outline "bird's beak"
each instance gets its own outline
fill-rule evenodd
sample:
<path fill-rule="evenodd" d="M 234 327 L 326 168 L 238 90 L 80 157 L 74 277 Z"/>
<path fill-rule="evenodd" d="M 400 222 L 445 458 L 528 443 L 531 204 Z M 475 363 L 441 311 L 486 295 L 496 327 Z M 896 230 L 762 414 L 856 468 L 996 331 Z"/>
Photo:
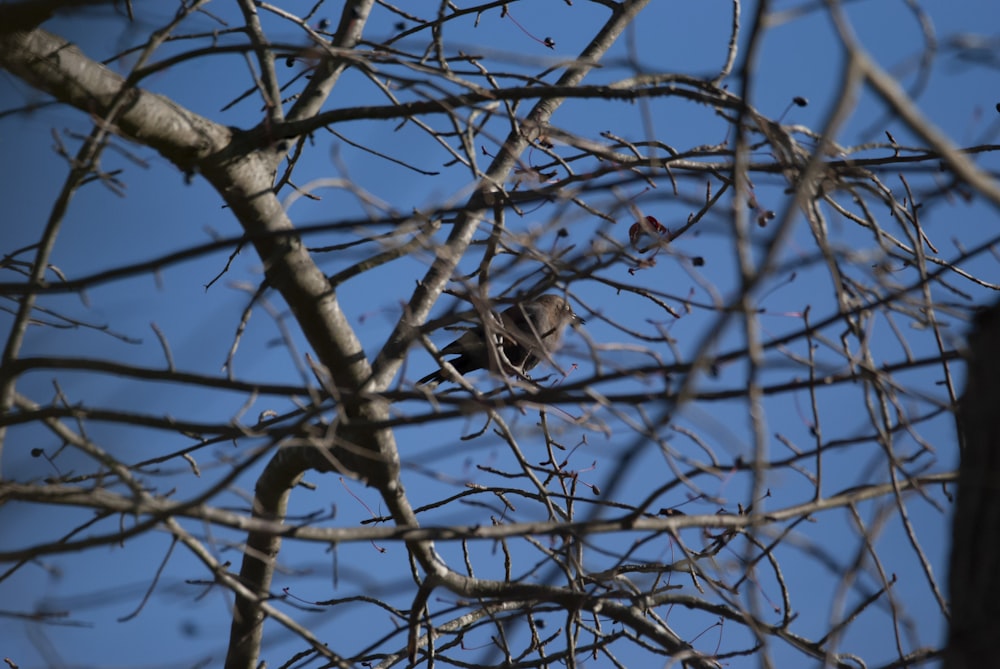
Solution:
<path fill-rule="evenodd" d="M 577 327 L 585 324 L 585 319 L 573 313 L 573 317 L 571 323 L 572 327 Z"/>

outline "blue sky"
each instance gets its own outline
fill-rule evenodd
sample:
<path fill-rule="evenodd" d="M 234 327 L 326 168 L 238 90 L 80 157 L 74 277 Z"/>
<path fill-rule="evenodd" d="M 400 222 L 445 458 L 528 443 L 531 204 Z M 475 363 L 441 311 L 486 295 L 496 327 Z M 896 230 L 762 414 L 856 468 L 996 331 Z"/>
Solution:
<path fill-rule="evenodd" d="M 203 582 L 205 570 L 180 547 L 174 549 L 157 592 L 133 621 L 117 622 L 137 607 L 171 541 L 167 533 L 154 533 L 120 546 L 103 547 L 26 566 L 0 584 L 5 610 L 67 609 L 69 627 L 7 621 L 0 632 L 0 653 L 24 666 L 191 666 L 204 657 L 217 666 L 228 638 L 229 600 Z M 225 361 L 241 312 L 261 277 L 260 260 L 245 250 L 218 284 L 204 288 L 225 264 L 229 250 L 87 290 L 86 296 L 47 297 L 43 304 L 87 323 L 108 325 L 120 338 L 92 329 L 35 328 L 23 355 L 104 356 L 135 365 L 163 366 L 165 356 L 150 324 L 163 331 L 179 369 L 215 373 Z M 110 151 L 103 168 L 123 170 L 124 198 L 94 183 L 76 194 L 51 262 L 75 278 L 240 233 L 218 196 L 199 178 L 191 182 L 151 150 L 123 143 L 145 166 Z M 471 183 L 467 169 L 445 166 L 447 153 L 412 125 L 396 130 L 396 122 L 355 122 L 336 127 L 345 137 L 440 175 L 423 175 L 353 148 L 320 131 L 296 171 L 297 186 L 335 177 L 348 179 L 401 213 L 463 202 Z M 933 20 L 940 48 L 918 107 L 961 145 L 996 142 L 998 68 L 970 67 L 947 49 L 951 36 L 992 34 L 1000 11 L 987 1 L 920 5 Z M 87 133 L 89 120 L 73 109 L 49 108 L 0 120 L 0 167 L 5 203 L 4 254 L 35 242 L 67 170 L 53 150 L 52 133 Z M 756 72 L 753 105 L 768 117 L 780 117 L 795 95 L 811 103 L 784 113 L 783 122 L 817 127 L 836 100 L 842 54 L 826 16 L 818 12 L 767 31 Z M 515 23 L 493 11 L 455 23 L 449 45 L 488 53 L 512 71 L 531 71 L 577 54 L 604 16 L 598 5 L 548 0 L 510 5 Z M 590 82 L 611 81 L 626 75 L 631 40 L 642 69 L 702 76 L 716 72 L 724 59 L 731 4 L 714 0 L 697 3 L 654 2 Z M 405 551 L 401 545 L 348 544 L 336 548 L 287 542 L 281 560 L 292 569 L 274 584 L 307 602 L 382 591 L 401 609 L 410 604 Z M 498 484 L 480 465 L 511 470 L 511 455 L 499 439 L 459 440 L 482 426 L 476 419 L 398 430 L 406 487 L 416 506 L 455 492 L 468 481 Z M 637 364 L 645 356 L 605 317 L 653 334 L 662 324 L 688 356 L 717 321 L 706 309 L 671 321 L 642 300 L 589 280 L 571 285 L 588 324 L 584 335 L 570 335 L 561 363 L 591 370 L 584 337 L 602 346 L 611 364 Z M 702 106 L 673 100 L 631 105 L 584 100 L 566 102 L 552 122 L 595 140 L 603 129 L 637 142 L 652 136 L 682 151 L 727 141 L 727 125 Z M 608 277 L 710 302 L 705 283 L 730 298 L 738 280 L 728 218 L 721 208 L 634 280 L 621 265 L 606 269 Z M 838 583 L 814 557 L 823 550 L 847 566 L 860 549 L 849 513 L 834 510 L 799 528 L 800 548 L 786 546 L 785 573 L 800 618 L 792 629 L 814 638 L 827 628 Z M 704 453 L 682 430 L 695 431 L 729 462 L 751 452 L 746 404 L 741 401 L 704 401 L 688 406 L 675 417 L 674 454 L 641 447 L 619 490 L 648 491 L 668 480 L 671 457 L 683 471 Z M 60 371 L 58 388 L 70 400 L 204 421 L 239 413 L 247 397 Z M 192 62 L 143 84 L 221 123 L 250 128 L 261 117 L 256 97 L 223 112 L 219 110 L 248 86 L 243 58 L 230 56 Z M 429 256 L 389 264 L 343 286 L 338 295 L 369 355 L 378 352 Z M 863 45 L 907 87 L 915 82 L 914 59 L 924 50 L 919 23 L 905 2 L 849 2 L 846 10 Z M 903 646 L 940 645 L 943 621 L 897 516 L 891 513 L 878 542 L 879 556 L 899 580 L 893 592 L 914 626 Z M 234 367 L 237 378 L 296 383 L 307 347 L 279 297 L 271 293 L 267 304 L 291 331 L 298 350 L 287 350 L 274 319 L 259 305 L 237 352 Z M 829 278 L 820 264 L 775 276 L 761 291 L 764 337 L 795 331 L 807 305 L 817 321 L 833 310 Z M 921 222 L 946 259 L 996 234 L 996 212 L 974 199 L 925 211 Z M 552 204 L 511 220 L 517 230 L 567 227 L 568 241 L 547 230 L 538 243 L 587 246 L 601 230 L 624 241 L 632 216 L 609 195 L 590 200 L 619 217 L 614 227 Z M 354 526 L 380 507 L 374 491 L 331 475 L 310 475 L 316 491 L 295 491 L 291 514 L 336 510 L 330 525 Z M 76 41 L 90 56 L 106 58 L 164 19 L 142 8 L 143 27 L 132 29 L 100 12 L 52 20 L 44 28 Z M 89 513 L 9 504 L 0 508 L 0 548 L 27 545 L 75 528 Z M 887 478 L 884 456 L 869 442 L 833 451 L 826 462 L 824 493 Z M 603 484 L 636 439 L 618 423 L 610 438 L 590 432 L 569 463 L 587 484 Z M 47 432 L 20 426 L 10 431 L 2 464 L 4 476 L 22 482 L 53 475 L 53 466 L 29 450 L 58 448 Z M 198 455 L 203 477 L 195 479 L 178 460 L 144 472 L 149 485 L 190 496 L 226 473 L 232 446 L 220 445 Z M 907 508 L 940 584 L 945 582 L 948 520 L 946 499 L 937 491 Z M 837 386 L 819 392 L 826 441 L 858 437 L 869 423 L 858 388 Z M 88 436 L 125 462 L 135 463 L 182 446 L 174 436 L 155 441 L 146 431 L 93 422 Z M 620 193 L 673 230 L 682 225 L 705 186 L 683 179 L 679 199 L 663 180 L 656 191 Z M 808 394 L 773 395 L 764 399 L 769 431 L 807 450 L 811 442 Z M 887 128 L 901 145 L 917 143 L 908 130 L 884 122 L 882 104 L 864 92 L 838 139 L 843 145 L 882 140 Z M 869 332 L 879 363 L 903 360 L 906 353 L 892 329 L 898 326 L 916 358 L 935 353 L 933 340 L 898 313 L 898 323 L 876 317 Z M 364 218 L 365 208 L 344 189 L 323 188 L 320 201 L 299 200 L 288 209 L 297 226 Z M 669 492 L 652 507 L 679 505 L 688 514 L 731 510 L 747 498 L 746 478 L 699 479 L 711 501 L 686 502 L 683 489 Z M 359 645 L 367 630 L 389 628 L 384 611 L 295 612 L 313 631 L 337 640 L 356 627 Z M 871 623 L 852 626 L 839 648 L 879 662 L 893 659 L 895 644 L 890 616 L 871 613 Z M 945 413 L 917 429 L 935 451 L 913 465 L 945 472 L 957 458 L 951 417 Z M 661 614 L 686 639 L 705 632 L 700 649 L 743 641 L 735 626 L 720 630 L 679 608 Z M 769 508 L 808 500 L 813 487 L 786 469 L 770 480 Z M 327 107 L 385 103 L 361 75 L 348 74 Z M 870 233 L 836 219 L 829 230 L 839 249 L 857 251 L 859 274 L 873 245 Z M 487 521 L 491 510 L 455 506 L 427 515 L 428 523 Z M 238 562 L 239 535 L 191 524 L 192 531 L 208 533 L 220 557 Z M 901 375 L 911 387 L 944 400 L 939 367 Z M 53 397 L 52 372 L 25 375 L 17 389 L 41 403 Z M 801 219 L 781 255 L 790 265 L 815 250 Z M 5 110 L 40 98 L 6 73 L 0 81 Z M 301 647 L 272 625 L 266 650 L 273 667 Z M 734 365 L 697 384 L 703 390 L 740 388 L 745 369 Z M 786 204 L 780 180 L 761 178 L 756 192 L 763 205 L 781 212 Z M 1000 278 L 996 257 L 984 253 L 962 267 L 990 282 Z M 409 383 L 434 367 L 432 357 L 415 348 L 402 372 Z M 775 382 L 796 374 L 780 352 L 772 352 L 763 380 Z M 679 554 L 666 538 L 640 551 L 646 559 L 670 561 Z M 539 416 L 512 414 L 507 418 L 529 444 Z M 57 459 L 59 473 L 94 468 L 85 457 L 68 453 Z M 732 321 L 718 343 L 722 353 L 742 346 L 738 321 Z M 363 251 L 317 257 L 331 273 L 357 259 Z M 952 281 L 977 304 L 993 298 L 992 292 L 955 277 Z M 285 399 L 258 397 L 246 414 L 290 408 Z M 497 293 L 533 269 L 524 262 L 497 277 Z M 392 18 L 376 17 L 365 33 L 373 41 L 392 32 Z M 867 574 L 847 598 L 847 607 L 879 584 Z M 497 661 L 485 643 L 461 656 L 471 662 Z M 593 537 L 595 546 L 618 547 L 632 536 Z M 277 27 L 271 39 L 300 42 L 295 29 Z M 213 503 L 242 508 L 246 498 L 230 492 Z M 959 345 L 964 324 L 952 318 L 948 346 Z M 486 566 L 495 547 L 485 542 L 472 548 Z M 777 602 L 777 588 L 764 571 L 761 592 Z M 861 517 L 873 523 L 884 509 L 862 504 Z M 461 564 L 460 546 L 441 545 L 441 554 Z M 837 371 L 844 362 L 820 347 L 816 353 Z M 306 240 L 317 247 L 340 240 L 324 232 Z M 688 268 L 679 257 L 706 257 L 705 268 Z M 187 29 L 210 30 L 217 24 L 200 16 Z M 228 2 L 211 11 L 239 23 Z M 400 412 L 424 413 L 427 404 L 401 403 Z M 564 424 L 566 439 L 575 446 L 583 432 Z M 528 503 L 514 520 L 529 520 L 539 511 Z M 553 38 L 556 49 L 547 50 L 530 36 Z M 969 303 L 934 288 L 940 301 Z M 737 554 L 724 551 L 717 559 L 737 565 Z M 6 332 L 12 318 L 0 311 L 0 332 Z M 914 275 L 902 268 L 895 279 L 905 285 Z M 441 347 L 453 336 L 444 332 L 432 336 Z M 243 491 L 252 490 L 252 475 L 239 480 Z M 752 661 L 737 657 L 729 666 L 750 666 Z M 934 175 L 912 178 L 925 188 Z M 803 657 L 779 649 L 778 659 Z M 905 435 L 900 450 L 916 451 Z M 665 407 L 639 407 L 657 416 Z M 602 391 L 636 387 L 606 384 Z M 775 11 L 799 5 L 775 2 Z M 786 448 L 774 437 L 773 454 Z M 895 191 L 901 182 L 884 174 Z"/>

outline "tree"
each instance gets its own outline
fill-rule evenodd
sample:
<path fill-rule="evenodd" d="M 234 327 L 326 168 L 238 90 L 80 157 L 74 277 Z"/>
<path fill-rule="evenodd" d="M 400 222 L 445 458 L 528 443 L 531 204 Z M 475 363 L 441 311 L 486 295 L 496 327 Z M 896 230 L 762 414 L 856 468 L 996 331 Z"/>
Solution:
<path fill-rule="evenodd" d="M 7 72 L 5 191 L 10 215 L 2 264 L 6 340 L 0 369 L 3 616 L 24 621 L 26 636 L 8 662 L 73 661 L 226 666 L 636 666 L 914 666 L 941 657 L 948 606 L 941 582 L 957 454 L 953 425 L 959 334 L 974 307 L 995 292 L 996 122 L 969 127 L 988 102 L 956 92 L 992 65 L 989 43 L 972 34 L 977 16 L 909 4 L 904 15 L 874 13 L 871 7 L 675 4 L 644 1 L 430 3 L 318 2 L 306 11 L 263 2 L 193 2 L 71 8 L 47 23 L 31 12 L 0 36 L 0 64 Z M 440 348 L 505 307 L 544 293 L 564 295 L 587 324 L 527 376 L 502 364 L 430 388 L 414 382 L 441 364 Z M 863 35 L 891 20 L 895 39 L 865 44 Z"/>

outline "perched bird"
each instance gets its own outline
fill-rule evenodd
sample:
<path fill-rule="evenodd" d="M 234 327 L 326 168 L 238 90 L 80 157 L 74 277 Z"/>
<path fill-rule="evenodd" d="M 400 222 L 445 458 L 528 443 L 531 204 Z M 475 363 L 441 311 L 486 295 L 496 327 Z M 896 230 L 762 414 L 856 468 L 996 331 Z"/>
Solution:
<path fill-rule="evenodd" d="M 558 349 L 566 326 L 583 324 L 584 320 L 575 314 L 567 300 L 558 295 L 544 294 L 531 301 L 513 305 L 500 313 L 499 322 L 486 327 L 482 324 L 465 332 L 457 339 L 440 350 L 442 354 L 459 356 L 448 362 L 461 374 L 482 368 L 494 369 L 507 363 L 515 370 L 524 373 L 535 367 L 539 361 Z M 449 379 L 443 369 L 431 373 L 419 380 L 418 384 L 439 383 Z M 488 346 L 488 341 L 495 348 L 492 352 Z"/>

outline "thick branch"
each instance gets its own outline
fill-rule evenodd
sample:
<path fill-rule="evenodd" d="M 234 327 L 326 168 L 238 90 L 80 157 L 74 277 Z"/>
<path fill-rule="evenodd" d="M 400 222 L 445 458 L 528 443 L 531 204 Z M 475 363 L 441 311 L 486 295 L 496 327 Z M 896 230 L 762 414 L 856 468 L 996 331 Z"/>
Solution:
<path fill-rule="evenodd" d="M 127 83 L 123 77 L 89 58 L 74 45 L 66 40 L 42 30 L 36 30 L 29 33 L 20 32 L 0 37 L 0 66 L 24 80 L 35 88 L 90 115 L 104 116 L 117 95 Z M 191 171 L 198 162 L 225 146 L 230 141 L 228 129 L 182 107 L 165 97 L 135 88 L 129 92 L 128 101 L 117 119 L 117 129 L 127 138 L 155 149 L 184 171 Z"/>

